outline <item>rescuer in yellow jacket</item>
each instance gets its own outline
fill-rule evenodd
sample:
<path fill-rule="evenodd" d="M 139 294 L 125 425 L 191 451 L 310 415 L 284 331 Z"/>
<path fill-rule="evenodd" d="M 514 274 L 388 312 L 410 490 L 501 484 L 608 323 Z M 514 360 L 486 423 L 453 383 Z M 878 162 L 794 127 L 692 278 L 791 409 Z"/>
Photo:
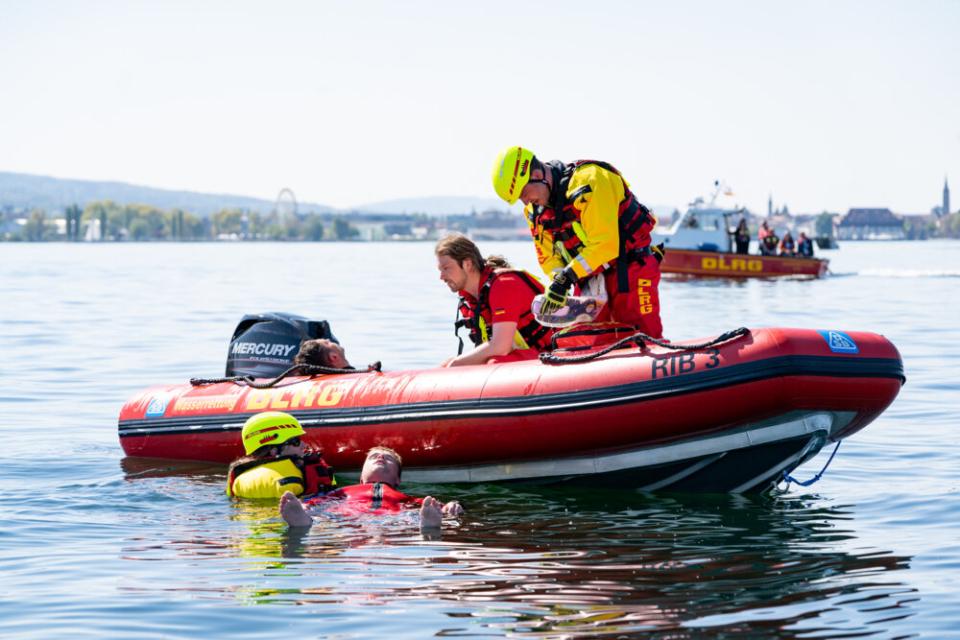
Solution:
<path fill-rule="evenodd" d="M 500 197 L 511 205 L 519 199 L 526 205 L 524 212 L 533 237 L 541 269 L 554 279 L 547 291 L 543 312 L 548 313 L 564 304 L 572 285 L 582 285 L 593 275 L 602 274 L 608 298 L 607 309 L 596 320 L 608 319 L 634 325 L 652 337 L 662 338 L 658 292 L 662 247 L 652 247 L 650 234 L 656 222 L 650 211 L 636 199 L 627 182 L 613 166 L 601 161 L 582 160 L 566 164 L 559 161 L 540 162 L 530 150 L 516 146 L 505 149 L 495 161 L 492 178 L 494 189 Z"/>
<path fill-rule="evenodd" d="M 264 412 L 248 418 L 243 427 L 241 435 L 246 455 L 230 464 L 226 489 L 227 494 L 232 497 L 255 499 L 277 499 L 287 491 L 306 496 L 328 491 L 336 486 L 332 468 L 317 453 L 308 453 L 301 437 L 307 434 L 295 417 L 283 412 Z"/>

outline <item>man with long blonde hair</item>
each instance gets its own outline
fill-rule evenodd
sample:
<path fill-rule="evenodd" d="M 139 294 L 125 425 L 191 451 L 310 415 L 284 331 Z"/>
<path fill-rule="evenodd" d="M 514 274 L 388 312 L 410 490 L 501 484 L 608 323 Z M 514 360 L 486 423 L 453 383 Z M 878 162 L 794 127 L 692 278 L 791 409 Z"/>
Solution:
<path fill-rule="evenodd" d="M 476 347 L 473 351 L 449 358 L 442 365 L 446 367 L 530 359 L 535 359 L 541 351 L 548 350 L 553 331 L 537 322 L 531 310 L 534 297 L 544 291 L 543 286 L 531 275 L 521 270 L 513 269 L 502 256 L 490 256 L 485 260 L 476 244 L 461 233 L 443 237 L 434 247 L 440 278 L 453 292 L 459 293 L 459 310 L 462 324 L 469 329 L 471 339 Z"/>

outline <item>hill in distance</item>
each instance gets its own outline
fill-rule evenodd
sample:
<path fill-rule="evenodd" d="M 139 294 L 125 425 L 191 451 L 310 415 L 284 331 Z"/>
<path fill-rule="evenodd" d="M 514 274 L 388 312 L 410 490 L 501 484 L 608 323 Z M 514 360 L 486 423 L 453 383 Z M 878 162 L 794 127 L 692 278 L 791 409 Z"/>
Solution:
<path fill-rule="evenodd" d="M 396 199 L 366 204 L 352 208 L 352 210 L 368 213 L 384 213 L 407 214 L 420 213 L 430 215 L 461 214 L 467 214 L 473 211 L 480 213 L 490 209 L 498 210 L 511 209 L 518 213 L 523 209 L 520 205 L 509 206 L 504 201 L 494 198 L 447 196 Z"/>
<path fill-rule="evenodd" d="M 80 180 L 0 171 L 0 207 L 13 207 L 17 209 L 39 208 L 50 212 L 61 211 L 73 204 L 83 207 L 89 202 L 111 200 L 119 204 L 146 204 L 162 209 L 181 209 L 205 217 L 222 209 L 239 208 L 267 213 L 275 208 L 276 201 L 229 194 L 214 194 L 156 188 L 120 182 Z M 495 198 L 437 196 L 433 197 L 399 199 L 372 203 L 346 209 L 338 209 L 325 204 L 298 202 L 299 212 L 331 213 L 348 212 L 395 214 L 425 213 L 429 215 L 468 214 L 472 211 L 481 212 L 488 209 L 504 209 L 506 204 Z"/>

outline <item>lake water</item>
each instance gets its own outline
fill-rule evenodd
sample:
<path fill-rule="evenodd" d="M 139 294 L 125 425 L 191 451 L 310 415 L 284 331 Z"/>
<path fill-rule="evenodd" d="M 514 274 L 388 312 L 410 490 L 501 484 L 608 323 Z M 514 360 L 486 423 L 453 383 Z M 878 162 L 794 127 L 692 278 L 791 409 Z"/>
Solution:
<path fill-rule="evenodd" d="M 876 331 L 894 341 L 903 356 L 908 384 L 881 418 L 844 443 L 822 481 L 775 496 L 639 495 L 629 491 L 507 489 L 499 486 L 406 486 L 410 493 L 460 499 L 470 512 L 437 541 L 422 540 L 411 518 L 319 523 L 304 535 L 291 535 L 271 507 L 234 504 L 223 495 L 224 467 L 125 459 L 116 435 L 117 412 L 127 397 L 146 385 L 222 374 L 229 336 L 245 312 L 287 311 L 329 321 L 355 365 L 381 359 L 387 369 L 427 367 L 454 353 L 454 297 L 438 280 L 430 244 L 0 244 L 0 510 L 0 636 L 21 638 L 374 637 L 584 637 L 715 638 L 960 637 L 957 584 L 960 567 L 960 386 L 956 370 L 960 357 L 960 242 L 847 243 L 828 253 L 833 276 L 817 281 L 664 281 L 661 287 L 665 333 L 672 339 L 705 337 L 739 326 L 786 326 Z M 481 249 L 505 254 L 520 266 L 535 268 L 532 244 L 486 242 Z M 827 450 L 793 474 L 806 479 L 821 469 Z"/>

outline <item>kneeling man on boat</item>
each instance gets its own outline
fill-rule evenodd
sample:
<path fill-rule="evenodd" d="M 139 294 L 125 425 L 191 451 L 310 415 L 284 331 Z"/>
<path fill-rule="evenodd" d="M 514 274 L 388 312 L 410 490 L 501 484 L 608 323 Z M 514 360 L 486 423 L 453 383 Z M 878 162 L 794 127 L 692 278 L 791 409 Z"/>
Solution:
<path fill-rule="evenodd" d="M 301 439 L 305 432 L 297 419 L 287 413 L 271 411 L 260 413 L 249 418 L 243 426 L 241 435 L 246 455 L 232 463 L 229 468 L 226 492 L 231 497 L 251 499 L 276 499 L 286 492 L 293 492 L 299 495 L 311 495 L 335 488 L 336 482 L 332 470 L 318 453 L 309 453 Z"/>
<path fill-rule="evenodd" d="M 443 237 L 434 247 L 440 278 L 450 289 L 460 294 L 457 327 L 466 326 L 476 347 L 472 352 L 451 357 L 441 364 L 445 367 L 535 359 L 541 351 L 549 350 L 553 330 L 538 323 L 531 310 L 534 297 L 545 292 L 543 287 L 530 273 L 512 268 L 502 256 L 491 256 L 485 260 L 476 244 L 461 233 Z"/>
<path fill-rule="evenodd" d="M 302 502 L 291 492 L 284 493 L 280 500 L 279 507 L 281 516 L 292 527 L 309 527 L 313 520 L 307 509 L 313 506 L 321 507 L 326 514 L 356 516 L 370 513 L 379 514 L 400 512 L 407 509 L 420 508 L 420 529 L 425 531 L 439 529 L 444 516 L 456 517 L 465 513 L 462 507 L 456 500 L 443 504 L 430 495 L 422 499 L 408 496 L 398 490 L 402 468 L 402 458 L 395 450 L 378 445 L 369 450 L 361 472 L 360 484 L 347 486 Z"/>

